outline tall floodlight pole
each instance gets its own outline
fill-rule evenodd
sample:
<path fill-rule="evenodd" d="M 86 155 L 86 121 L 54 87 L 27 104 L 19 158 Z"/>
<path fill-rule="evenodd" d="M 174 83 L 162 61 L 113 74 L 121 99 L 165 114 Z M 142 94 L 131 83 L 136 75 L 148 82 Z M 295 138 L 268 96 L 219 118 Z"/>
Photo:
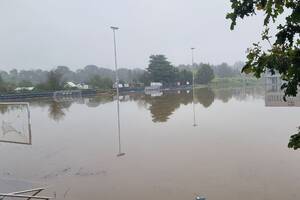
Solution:
<path fill-rule="evenodd" d="M 120 114 L 119 97 L 119 81 L 118 70 L 117 55 L 116 38 L 116 33 L 114 32 L 120 28 L 112 26 L 111 27 L 112 31 L 113 30 L 114 50 L 115 68 L 116 85 L 117 95 L 117 110 L 118 132 L 119 151 L 120 152 L 116 155 L 119 157 L 125 155 L 125 153 L 122 153 L 121 150 L 121 136 L 120 119 Z"/>
<path fill-rule="evenodd" d="M 113 31 L 114 48 L 114 52 L 115 66 L 115 75 L 116 81 L 117 97 L 119 94 L 119 83 L 118 70 L 117 55 L 116 40 L 116 35 L 115 37 L 116 33 L 115 35 L 116 30 L 120 29 L 117 27 L 111 26 L 111 28 Z"/>
<path fill-rule="evenodd" d="M 194 127 L 198 125 L 196 123 L 195 108 L 195 79 L 194 64 L 194 52 L 195 48 L 192 47 L 191 49 L 192 55 L 192 68 L 193 80 L 193 84 L 192 82 L 193 86 L 193 117 L 194 121 L 193 125 Z"/>

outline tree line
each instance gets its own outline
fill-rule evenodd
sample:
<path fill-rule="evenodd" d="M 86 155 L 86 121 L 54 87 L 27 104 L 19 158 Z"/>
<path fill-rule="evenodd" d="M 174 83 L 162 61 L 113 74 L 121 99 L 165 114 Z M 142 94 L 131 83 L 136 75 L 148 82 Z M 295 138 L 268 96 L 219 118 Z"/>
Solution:
<path fill-rule="evenodd" d="M 54 69 L 49 71 L 40 69 L 34 70 L 19 70 L 13 69 L 8 72 L 4 71 L 0 71 L 0 92 L 7 92 L 12 90 L 17 87 L 29 87 L 34 86 L 38 90 L 59 90 L 63 89 L 66 82 L 70 82 L 86 84 L 90 85 L 92 88 L 103 89 L 111 89 L 113 85 L 115 78 L 115 71 L 110 69 L 99 67 L 95 65 L 89 65 L 79 70 L 73 71 L 66 66 L 59 66 Z M 120 68 L 118 72 L 121 82 L 132 83 L 138 83 L 140 78 L 143 74 L 145 70 L 139 69 L 130 69 Z"/>
<path fill-rule="evenodd" d="M 195 63 L 194 66 L 184 65 L 175 66 L 170 63 L 165 55 L 150 55 L 149 64 L 146 69 L 128 69 L 122 68 L 118 70 L 120 83 L 127 83 L 135 87 L 147 86 L 152 82 L 161 82 L 166 86 L 185 85 L 189 85 L 193 83 L 193 76 L 196 84 L 207 84 L 216 77 L 229 77 L 240 76 L 240 69 L 242 65 L 229 66 L 228 64 L 224 63 L 216 66 L 202 63 L 198 64 Z M 98 89 L 112 89 L 115 78 L 115 71 L 110 69 L 99 67 L 95 65 L 89 65 L 81 69 L 74 71 L 70 70 L 67 66 L 59 66 L 50 71 L 38 69 L 36 70 L 19 70 L 13 69 L 8 72 L 4 71 L 0 71 L 0 92 L 6 92 L 11 91 L 17 87 L 29 87 L 33 86 L 38 90 L 59 90 L 63 89 L 66 82 L 82 83 L 87 84 L 93 88 Z"/>
<path fill-rule="evenodd" d="M 151 82 L 161 82 L 165 85 L 172 85 L 177 84 L 184 85 L 188 83 L 191 84 L 194 76 L 195 84 L 207 84 L 211 82 L 215 77 L 222 78 L 237 77 L 241 76 L 240 70 L 243 66 L 243 62 L 238 62 L 231 66 L 226 63 L 223 63 L 219 65 L 214 65 L 203 63 L 198 64 L 194 63 L 193 65 L 182 65 L 176 66 L 172 65 L 164 55 L 151 55 L 150 58 L 149 64 L 142 78 L 142 82 L 147 85 Z"/>

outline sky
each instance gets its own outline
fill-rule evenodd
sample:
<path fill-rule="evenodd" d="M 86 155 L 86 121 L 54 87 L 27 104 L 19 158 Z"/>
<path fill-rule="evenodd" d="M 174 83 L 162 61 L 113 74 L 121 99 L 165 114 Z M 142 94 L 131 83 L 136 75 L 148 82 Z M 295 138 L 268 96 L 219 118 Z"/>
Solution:
<path fill-rule="evenodd" d="M 116 32 L 117 42 L 119 67 L 134 68 L 146 68 L 151 54 L 164 54 L 175 65 L 191 63 L 191 47 L 195 47 L 195 62 L 202 62 L 214 64 L 225 62 L 232 64 L 237 61 L 245 60 L 246 50 L 254 42 L 258 42 L 262 25 L 262 16 L 253 17 L 239 22 L 235 30 L 230 31 L 230 21 L 225 19 L 226 13 L 231 10 L 229 0 L 0 0 L 0 70 L 21 69 L 52 69 L 57 66 L 67 66 L 71 69 L 75 70 L 91 64 L 112 69 L 114 68 L 113 35 L 110 26 L 117 26 L 121 29 Z"/>

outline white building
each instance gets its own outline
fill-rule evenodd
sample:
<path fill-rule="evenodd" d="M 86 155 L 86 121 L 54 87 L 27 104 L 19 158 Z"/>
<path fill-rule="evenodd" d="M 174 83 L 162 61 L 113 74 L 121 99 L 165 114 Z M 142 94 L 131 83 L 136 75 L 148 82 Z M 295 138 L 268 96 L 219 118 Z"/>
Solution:
<path fill-rule="evenodd" d="M 123 84 L 119 83 L 118 86 L 118 88 L 123 88 L 124 87 Z M 113 88 L 117 88 L 117 83 L 114 83 L 113 86 Z"/>
<path fill-rule="evenodd" d="M 76 84 L 72 82 L 67 82 L 64 87 L 66 88 L 70 88 L 83 89 L 89 89 L 89 86 L 86 84 Z"/>
<path fill-rule="evenodd" d="M 161 87 L 164 85 L 160 82 L 152 82 L 151 81 L 150 86 L 157 87 Z"/>
<path fill-rule="evenodd" d="M 150 85 L 151 86 L 145 87 L 145 92 L 148 93 L 150 91 L 157 91 L 161 90 L 161 89 L 163 85 L 161 82 L 151 82 Z"/>
<path fill-rule="evenodd" d="M 30 91 L 34 90 L 34 87 L 18 87 L 14 90 L 18 92 L 19 91 Z"/>
<path fill-rule="evenodd" d="M 78 84 L 76 85 L 78 89 L 89 89 L 89 86 L 86 84 Z"/>
<path fill-rule="evenodd" d="M 75 88 L 76 86 L 76 84 L 72 82 L 67 82 L 64 87 L 67 88 Z"/>

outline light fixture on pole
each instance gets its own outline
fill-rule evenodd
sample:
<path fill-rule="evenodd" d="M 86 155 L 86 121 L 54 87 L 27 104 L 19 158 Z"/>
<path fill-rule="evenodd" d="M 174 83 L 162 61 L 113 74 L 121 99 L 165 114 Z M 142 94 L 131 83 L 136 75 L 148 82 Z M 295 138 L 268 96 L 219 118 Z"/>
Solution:
<path fill-rule="evenodd" d="M 119 81 L 118 70 L 117 55 L 116 38 L 116 33 L 114 32 L 120 28 L 112 26 L 111 27 L 112 31 L 113 30 L 114 50 L 115 68 L 116 83 L 117 99 L 117 115 L 118 133 L 119 151 L 117 155 L 118 157 L 126 155 L 124 154 L 126 153 L 122 153 L 121 148 L 121 136 L 120 119 L 120 114 L 119 97 Z"/>

